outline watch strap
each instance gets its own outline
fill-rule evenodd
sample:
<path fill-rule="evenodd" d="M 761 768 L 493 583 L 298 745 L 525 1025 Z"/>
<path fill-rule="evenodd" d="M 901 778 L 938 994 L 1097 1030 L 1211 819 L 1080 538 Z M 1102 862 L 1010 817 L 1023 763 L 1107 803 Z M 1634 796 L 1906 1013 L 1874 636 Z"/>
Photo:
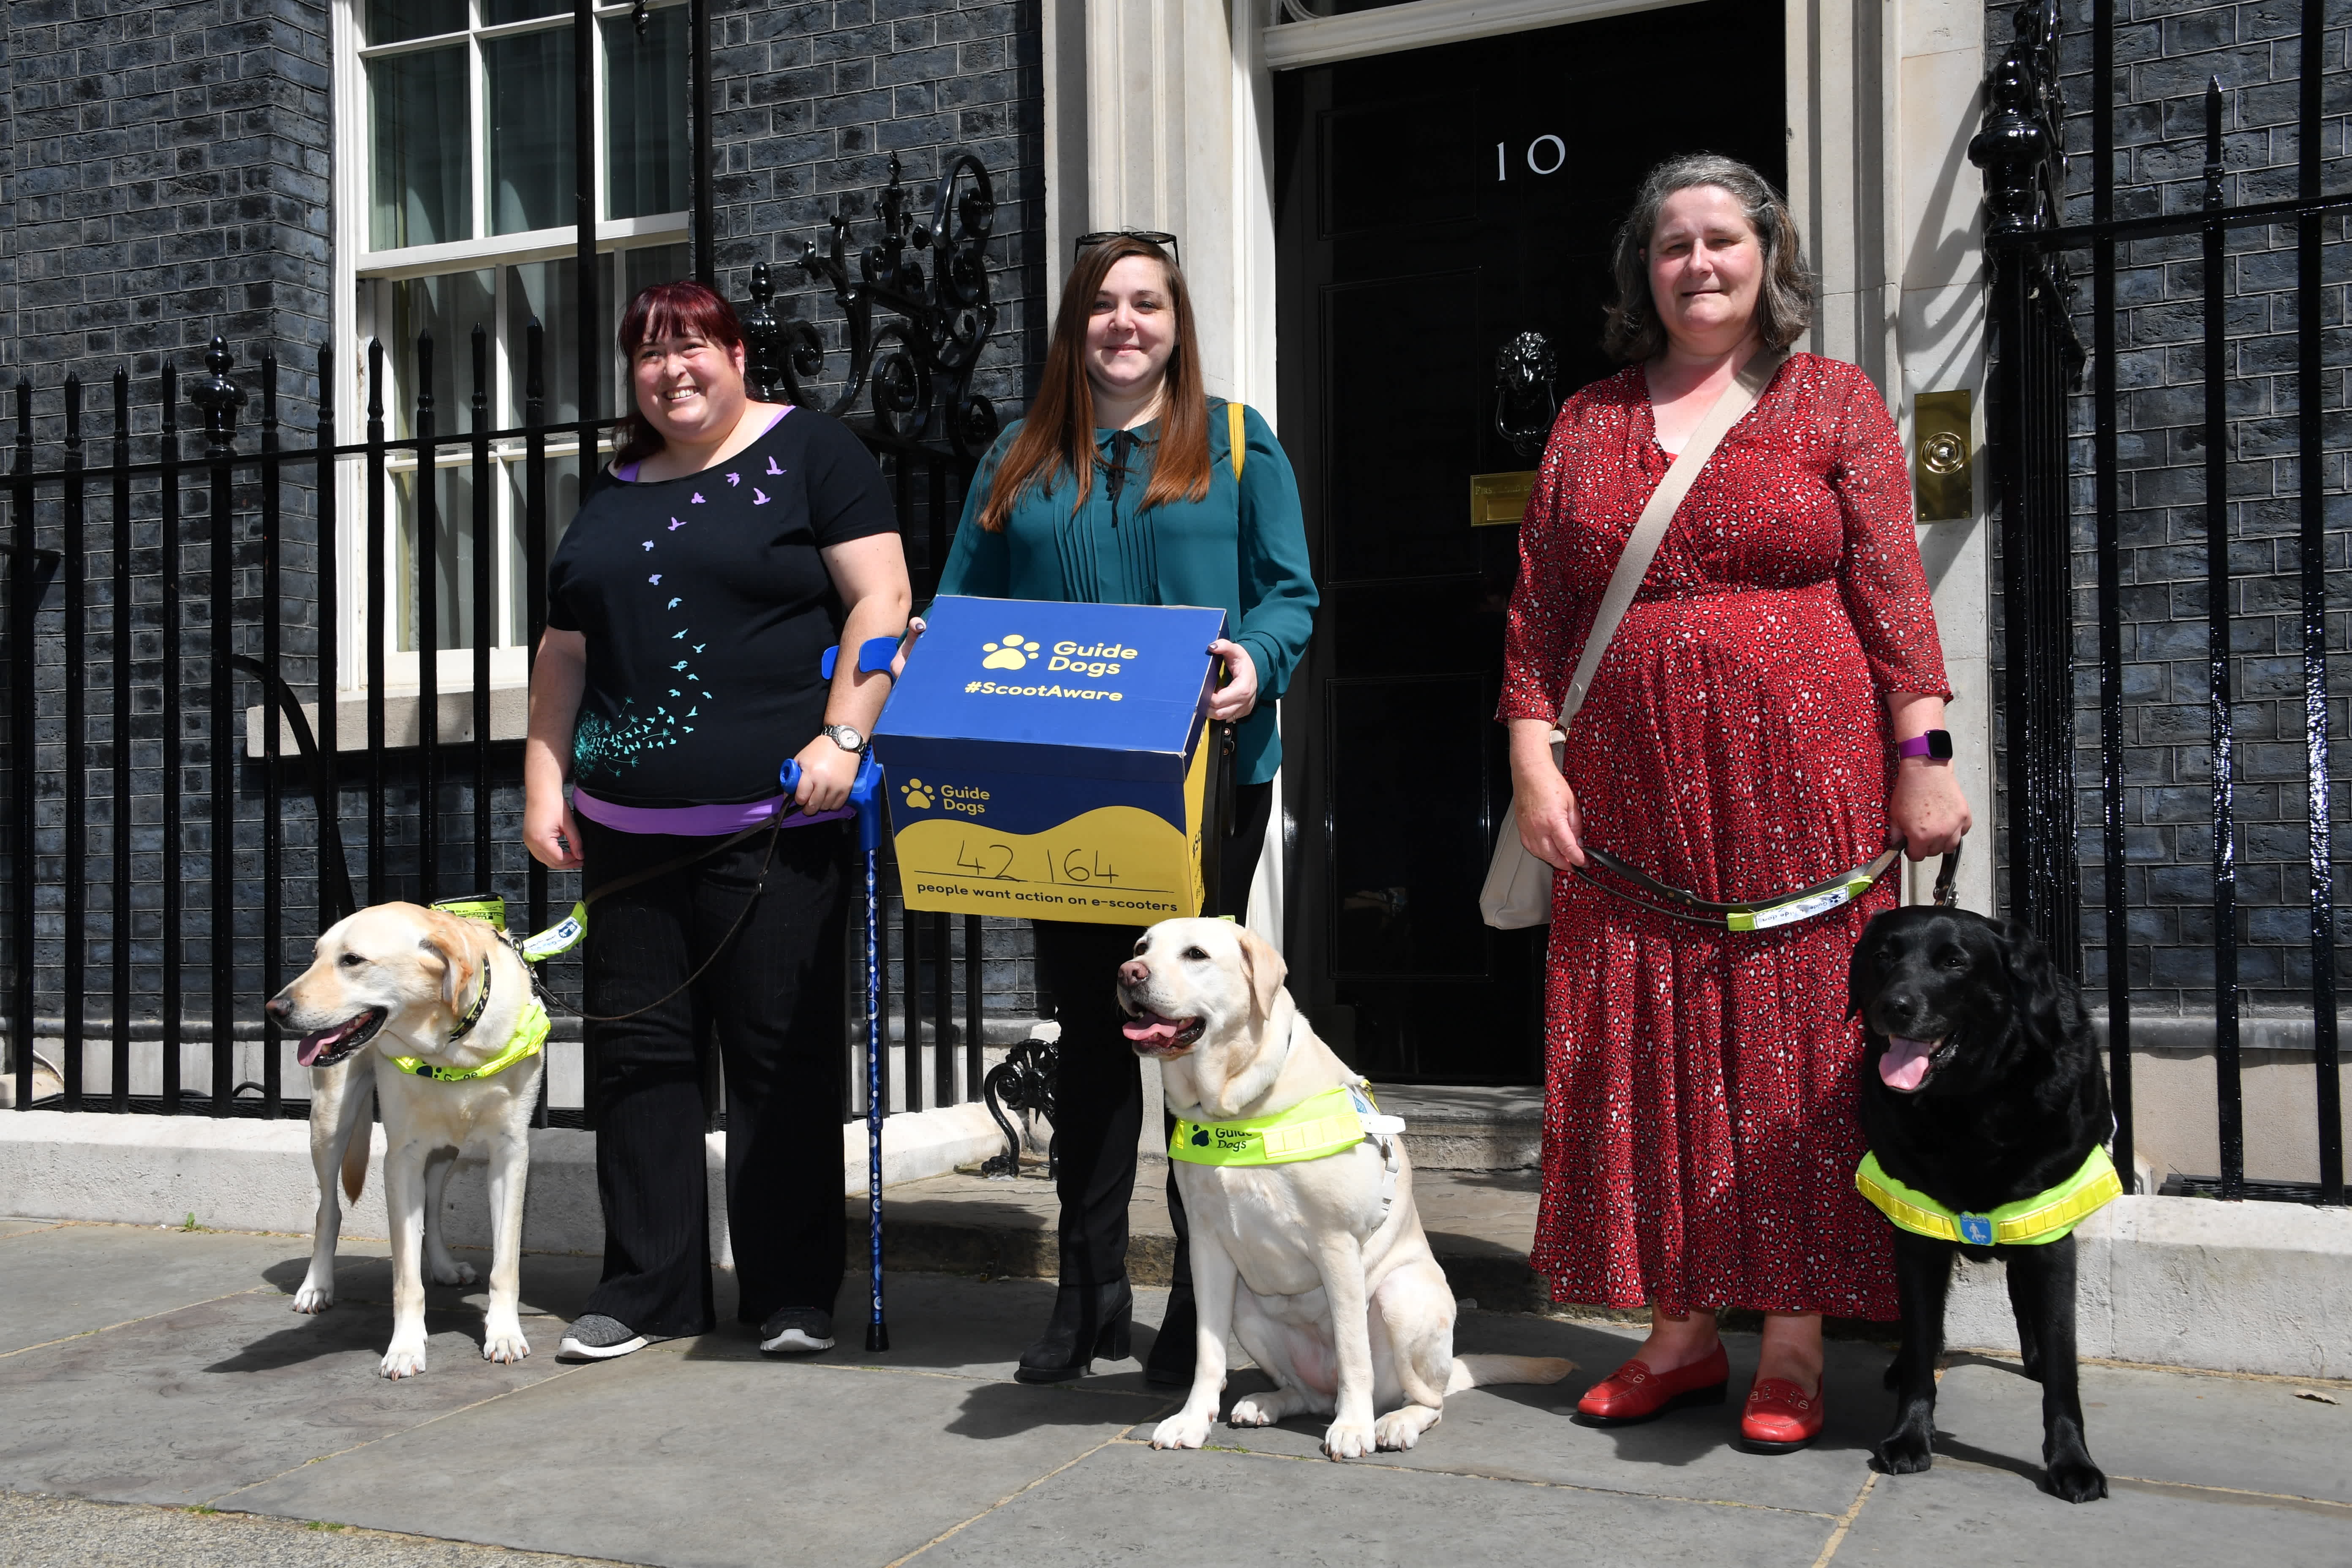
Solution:
<path fill-rule="evenodd" d="M 1954 753 L 1949 731 L 1938 729 L 1928 731 L 1897 744 L 1896 755 L 1903 758 L 1922 757 L 1938 761 L 1948 761 Z"/>

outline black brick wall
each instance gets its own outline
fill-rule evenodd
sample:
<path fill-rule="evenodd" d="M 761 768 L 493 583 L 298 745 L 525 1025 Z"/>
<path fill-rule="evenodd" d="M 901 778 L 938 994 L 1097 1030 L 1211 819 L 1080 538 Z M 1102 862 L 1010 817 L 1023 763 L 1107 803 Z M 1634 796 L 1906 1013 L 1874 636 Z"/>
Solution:
<path fill-rule="evenodd" d="M 2199 236 L 2135 242 L 2117 255 L 2116 363 L 2127 837 L 2128 972 L 2137 1009 L 2211 1010 L 2211 760 L 2208 700 L 2202 314 L 2207 282 Z M 2308 888 L 2300 607 L 2296 257 L 2293 226 L 2231 230 L 2227 243 L 2229 472 L 2241 983 L 2249 1005 L 2292 1014 L 2309 1007 Z M 2223 85 L 2224 200 L 2243 205 L 2297 194 L 2301 0 L 2228 4 L 2119 0 L 2115 37 L 2116 216 L 2192 210 L 2203 203 L 2204 87 L 2216 75 Z M 2322 312 L 2327 502 L 2328 629 L 2337 886 L 2347 884 L 2347 714 L 2352 712 L 2352 577 L 2345 574 L 2352 507 L 2346 372 L 2352 360 L 2345 293 L 2352 256 L 2343 220 L 2326 226 Z M 2073 403 L 2079 809 L 2086 979 L 2107 984 L 2101 827 L 2092 405 L 2086 395 Z M 2091 218 L 2091 44 L 2087 0 L 2066 0 L 2062 68 L 2069 108 L 2069 222 Z M 2345 137 L 2352 88 L 2345 50 L 2352 2 L 2329 0 L 2325 58 L 2323 189 L 2352 191 L 2352 151 Z M 2092 345 L 2090 255 L 2074 253 L 2078 331 Z M 2008 45 L 2014 5 L 1987 8 L 1988 58 Z"/>
<path fill-rule="evenodd" d="M 0 386 L 31 385 L 37 463 L 53 472 L 60 456 L 66 374 L 80 373 L 91 462 L 106 461 L 114 432 L 107 379 L 119 365 L 131 371 L 135 460 L 157 455 L 159 371 L 168 354 L 183 376 L 180 427 L 199 424 L 184 395 L 210 335 L 222 333 L 237 351 L 236 379 L 254 388 L 263 343 L 281 354 L 279 414 L 289 446 L 307 445 L 315 418 L 315 349 L 330 336 L 331 72 L 325 7 L 316 0 L 18 0 L 8 9 L 0 90 Z M 990 261 L 1000 321 L 977 384 L 1008 419 L 1018 415 L 1043 350 L 1042 98 L 1036 1 L 959 5 L 949 0 L 719 1 L 714 7 L 714 112 L 722 289 L 744 300 L 752 261 L 772 262 L 782 311 L 814 321 L 831 349 L 820 382 L 835 395 L 848 369 L 841 310 L 796 264 L 803 241 L 825 242 L 835 210 L 851 216 L 851 258 L 877 237 L 871 207 L 897 153 L 919 217 L 927 217 L 937 174 L 958 151 L 977 153 L 993 176 L 999 206 Z M 160 679 L 163 545 L 156 483 L 135 485 L 131 628 L 135 654 L 132 757 L 134 1015 L 152 1017 L 160 982 L 162 796 Z M 215 964 L 209 938 L 209 521 L 200 477 L 184 481 L 178 560 L 185 601 L 183 805 L 187 914 L 186 1016 L 208 1017 Z M 92 1016 L 104 1016 L 113 754 L 111 513 L 101 493 L 90 510 L 89 669 Z M 37 826 L 41 1016 L 54 1015 L 61 944 L 65 752 L 61 592 L 51 588 L 40 622 L 36 798 L 5 806 L 12 826 L 28 810 Z M 308 698 L 315 668 L 310 469 L 289 467 L 283 531 L 286 674 Z M 259 766 L 240 762 L 234 989 L 247 1022 L 262 996 Z M 287 973 L 306 961 L 318 899 L 307 781 L 289 770 L 284 810 Z M 440 800 L 441 892 L 474 887 L 468 748 L 453 748 Z M 255 472 L 245 468 L 237 495 L 237 650 L 259 653 L 260 546 Z M 1037 1005 L 1025 935 L 990 924 L 986 990 L 991 1012 L 1027 1013 Z M 392 898 L 416 895 L 417 805 L 403 758 L 388 797 Z M 517 789 L 494 791 L 494 884 L 513 901 L 524 891 Z M 364 887 L 365 797 L 350 757 L 339 812 L 360 897 Z M 42 486 L 35 534 L 44 548 L 64 544 L 58 485 Z M 238 450 L 255 451 L 257 401 L 245 409 Z M 500 746 L 493 776 L 511 777 L 513 750 Z M 559 910 L 572 896 L 568 876 L 553 890 Z"/>

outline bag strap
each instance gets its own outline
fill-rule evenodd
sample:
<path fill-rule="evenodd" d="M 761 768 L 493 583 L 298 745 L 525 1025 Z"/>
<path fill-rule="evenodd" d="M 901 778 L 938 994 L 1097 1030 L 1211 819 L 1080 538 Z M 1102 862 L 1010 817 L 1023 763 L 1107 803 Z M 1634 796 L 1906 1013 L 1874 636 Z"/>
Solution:
<path fill-rule="evenodd" d="M 1639 517 L 1610 579 L 1565 697 L 1556 729 L 1563 739 L 1585 698 L 1599 665 L 1656 554 L 1682 500 L 1727 430 L 1749 410 L 1788 356 L 1786 351 L 1766 351 L 1755 354 L 1717 398 L 1674 460 Z"/>
<path fill-rule="evenodd" d="M 1246 452 L 1245 405 L 1238 402 L 1228 400 L 1226 405 L 1229 436 L 1229 448 L 1233 468 L 1237 481 L 1242 474 Z"/>

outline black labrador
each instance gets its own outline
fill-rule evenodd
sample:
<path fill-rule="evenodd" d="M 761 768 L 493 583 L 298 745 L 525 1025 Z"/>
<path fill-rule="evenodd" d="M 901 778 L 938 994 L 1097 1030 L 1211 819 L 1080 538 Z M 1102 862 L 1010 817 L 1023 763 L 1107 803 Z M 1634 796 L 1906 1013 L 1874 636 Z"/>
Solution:
<path fill-rule="evenodd" d="M 1866 1029 L 1860 1114 L 1869 1146 L 1888 1175 L 1959 1212 L 1982 1214 L 2047 1190 L 2072 1177 L 2113 1129 L 2107 1084 L 2076 987 L 2025 927 L 1957 910 L 1918 906 L 1882 913 L 1868 924 L 1850 961 L 1850 1004 Z M 2073 1503 L 2107 1496 L 2106 1479 L 2087 1453 L 2078 1387 L 2075 1310 L 2076 1247 L 2072 1234 L 2050 1243 L 1970 1247 L 1895 1228 L 1903 1341 L 1886 1380 L 1897 1392 L 1895 1424 L 1874 1452 L 1878 1468 L 1892 1475 L 1930 1468 L 1937 1364 L 1943 1349 L 1946 1304 L 1955 1254 L 2003 1259 L 2026 1374 L 2042 1383 L 2046 1489 Z"/>

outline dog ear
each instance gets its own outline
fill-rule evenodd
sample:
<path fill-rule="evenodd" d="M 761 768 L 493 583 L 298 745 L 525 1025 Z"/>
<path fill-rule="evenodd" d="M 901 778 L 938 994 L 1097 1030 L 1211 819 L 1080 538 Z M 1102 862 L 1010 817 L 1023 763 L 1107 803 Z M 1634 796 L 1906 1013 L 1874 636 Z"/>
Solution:
<path fill-rule="evenodd" d="M 1244 973 L 1251 987 L 1254 1011 L 1260 1019 L 1269 1017 L 1286 976 L 1286 964 L 1282 955 L 1255 932 L 1236 922 L 1234 929 L 1240 947 Z"/>
<path fill-rule="evenodd" d="M 2058 1011 L 2061 990 L 2060 975 L 2050 950 L 2031 929 L 2018 921 L 2003 921 L 1995 928 L 1996 942 L 2008 978 L 2011 1005 L 2018 1017 L 2030 1020 L 2048 1038 Z"/>
<path fill-rule="evenodd" d="M 419 941 L 419 951 L 433 959 L 439 959 L 442 971 L 442 990 L 445 1005 L 454 1014 L 462 1016 L 479 965 L 472 935 L 466 921 L 438 910 L 426 911 L 425 933 Z"/>

